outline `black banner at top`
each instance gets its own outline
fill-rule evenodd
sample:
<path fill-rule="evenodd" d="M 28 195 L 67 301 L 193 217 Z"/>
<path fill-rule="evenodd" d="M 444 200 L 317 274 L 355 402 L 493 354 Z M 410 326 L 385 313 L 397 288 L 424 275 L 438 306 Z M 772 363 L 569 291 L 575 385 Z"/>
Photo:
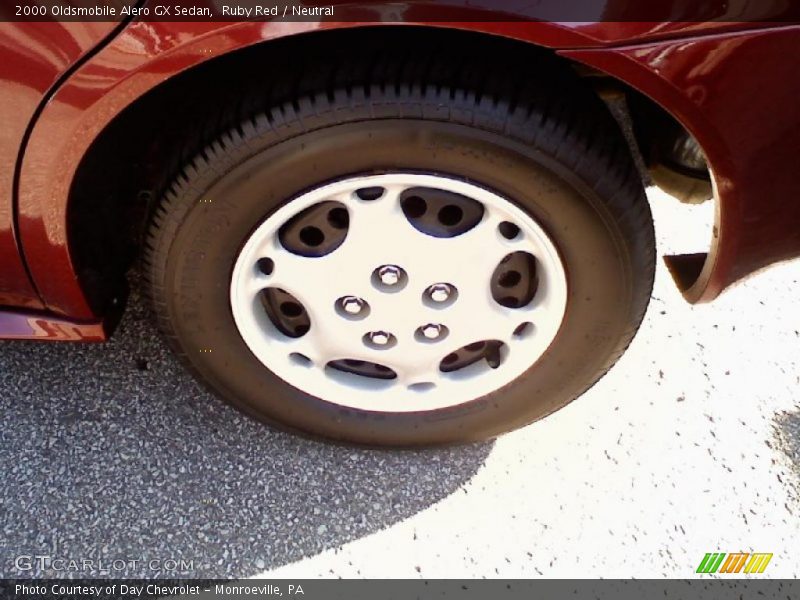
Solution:
<path fill-rule="evenodd" d="M 544 21 L 557 22 L 697 22 L 800 23 L 800 0 L 399 0 L 353 1 L 349 0 L 41 0 L 1 0 L 0 21 L 38 22 L 47 21 L 98 21 L 115 22 L 132 20 L 204 22 L 253 20 L 260 21 L 415 22 L 467 22 L 471 21 L 522 22 Z"/>

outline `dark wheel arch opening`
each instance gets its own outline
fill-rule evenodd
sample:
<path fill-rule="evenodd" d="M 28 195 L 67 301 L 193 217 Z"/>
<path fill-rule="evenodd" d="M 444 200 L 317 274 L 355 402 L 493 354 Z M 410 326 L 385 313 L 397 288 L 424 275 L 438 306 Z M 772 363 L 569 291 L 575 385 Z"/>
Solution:
<path fill-rule="evenodd" d="M 143 244 L 143 234 L 155 200 L 189 157 L 185 148 L 201 148 L 210 142 L 215 132 L 228 128 L 267 106 L 279 104 L 315 87 L 329 74 L 321 64 L 337 64 L 337 78 L 361 81 L 366 77 L 380 77 L 381 56 L 433 54 L 445 58 L 434 65 L 438 73 L 403 73 L 407 76 L 461 77 L 469 80 L 472 62 L 491 60 L 497 64 L 496 81 L 489 83 L 497 89 L 511 89 L 520 78 L 545 73 L 550 77 L 575 78 L 574 64 L 541 47 L 488 34 L 435 27 L 401 26 L 377 26 L 301 34 L 263 43 L 212 59 L 159 84 L 120 113 L 97 138 L 78 167 L 70 192 L 67 227 L 72 257 L 80 280 L 95 313 L 105 315 L 125 284 L 125 273 L 135 261 Z M 375 54 L 375 72 L 369 73 L 350 68 L 352 56 Z M 272 70 L 267 84 L 253 85 L 253 68 L 268 64 Z M 595 91 L 588 84 L 583 88 L 587 101 L 596 101 Z M 221 116 L 217 108 L 223 105 L 237 107 Z M 292 64 L 274 58 L 279 56 L 293 56 Z"/>

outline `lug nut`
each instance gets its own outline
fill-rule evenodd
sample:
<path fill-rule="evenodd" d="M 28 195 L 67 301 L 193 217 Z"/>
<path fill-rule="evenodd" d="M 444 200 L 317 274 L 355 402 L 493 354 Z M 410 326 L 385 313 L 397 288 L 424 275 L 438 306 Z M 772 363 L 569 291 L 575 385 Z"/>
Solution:
<path fill-rule="evenodd" d="M 397 285 L 401 278 L 402 272 L 399 267 L 391 265 L 385 265 L 387 266 L 380 267 L 378 271 L 378 276 L 380 280 L 384 285 L 391 286 Z"/>
<path fill-rule="evenodd" d="M 452 287 L 450 285 L 441 283 L 443 284 L 436 284 L 430 287 L 428 293 L 431 299 L 435 302 L 439 303 L 446 302 L 450 297 L 453 291 Z"/>
<path fill-rule="evenodd" d="M 353 296 L 347 296 L 342 299 L 341 304 L 344 311 L 352 315 L 356 315 L 362 312 L 366 304 L 364 300 Z"/>
<path fill-rule="evenodd" d="M 415 339 L 419 342 L 424 343 L 438 342 L 446 338 L 449 333 L 448 328 L 444 325 L 436 323 L 428 323 L 417 328 L 414 335 Z"/>
<path fill-rule="evenodd" d="M 376 332 L 372 332 L 368 334 L 369 339 L 372 344 L 379 346 L 384 346 L 390 343 L 391 338 L 391 334 L 383 331 L 378 331 Z"/>
<path fill-rule="evenodd" d="M 427 324 L 420 329 L 424 337 L 430 340 L 438 339 L 441 335 L 443 329 L 441 325 L 435 324 Z"/>
<path fill-rule="evenodd" d="M 349 320 L 361 320 L 367 317 L 370 313 L 370 305 L 362 298 L 348 295 L 339 298 L 335 303 L 335 311 L 342 317 Z"/>

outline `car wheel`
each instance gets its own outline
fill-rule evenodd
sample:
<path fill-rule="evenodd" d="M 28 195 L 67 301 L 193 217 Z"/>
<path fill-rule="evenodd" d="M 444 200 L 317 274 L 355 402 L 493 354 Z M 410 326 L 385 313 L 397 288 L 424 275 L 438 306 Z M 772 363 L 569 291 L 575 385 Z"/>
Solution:
<path fill-rule="evenodd" d="M 150 226 L 146 259 L 151 297 L 160 326 L 185 363 L 217 393 L 252 415 L 285 428 L 337 440 L 374 445 L 442 444 L 488 438 L 545 416 L 582 393 L 605 373 L 629 344 L 643 316 L 653 284 L 654 242 L 649 206 L 621 134 L 603 105 L 575 77 L 541 76 L 536 94 L 476 83 L 497 77 L 436 80 L 433 74 L 403 79 L 399 69 L 386 68 L 384 79 L 336 84 L 308 90 L 215 134 L 213 141 L 188 162 L 160 202 Z"/>

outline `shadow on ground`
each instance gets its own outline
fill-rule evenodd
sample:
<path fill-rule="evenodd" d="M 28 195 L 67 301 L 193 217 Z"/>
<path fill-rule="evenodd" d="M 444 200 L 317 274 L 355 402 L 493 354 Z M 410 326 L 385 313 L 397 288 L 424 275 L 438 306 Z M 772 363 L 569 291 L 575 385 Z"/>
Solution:
<path fill-rule="evenodd" d="M 172 357 L 150 323 L 148 312 L 139 298 L 133 296 L 124 319 L 111 342 L 104 345 L 47 344 L 5 341 L 0 348 L 0 577 L 106 575 L 96 570 L 101 558 L 110 576 L 244 577 L 340 545 L 402 521 L 457 490 L 476 473 L 491 449 L 491 444 L 418 452 L 389 452 L 336 447 L 293 437 L 257 424 L 201 389 Z M 41 567 L 46 561 L 34 559 L 31 570 L 18 556 L 45 555 L 63 560 L 94 560 L 91 572 L 78 573 Z M 181 572 L 181 559 L 193 567 Z M 68 561 L 54 566 L 70 568 Z"/>

